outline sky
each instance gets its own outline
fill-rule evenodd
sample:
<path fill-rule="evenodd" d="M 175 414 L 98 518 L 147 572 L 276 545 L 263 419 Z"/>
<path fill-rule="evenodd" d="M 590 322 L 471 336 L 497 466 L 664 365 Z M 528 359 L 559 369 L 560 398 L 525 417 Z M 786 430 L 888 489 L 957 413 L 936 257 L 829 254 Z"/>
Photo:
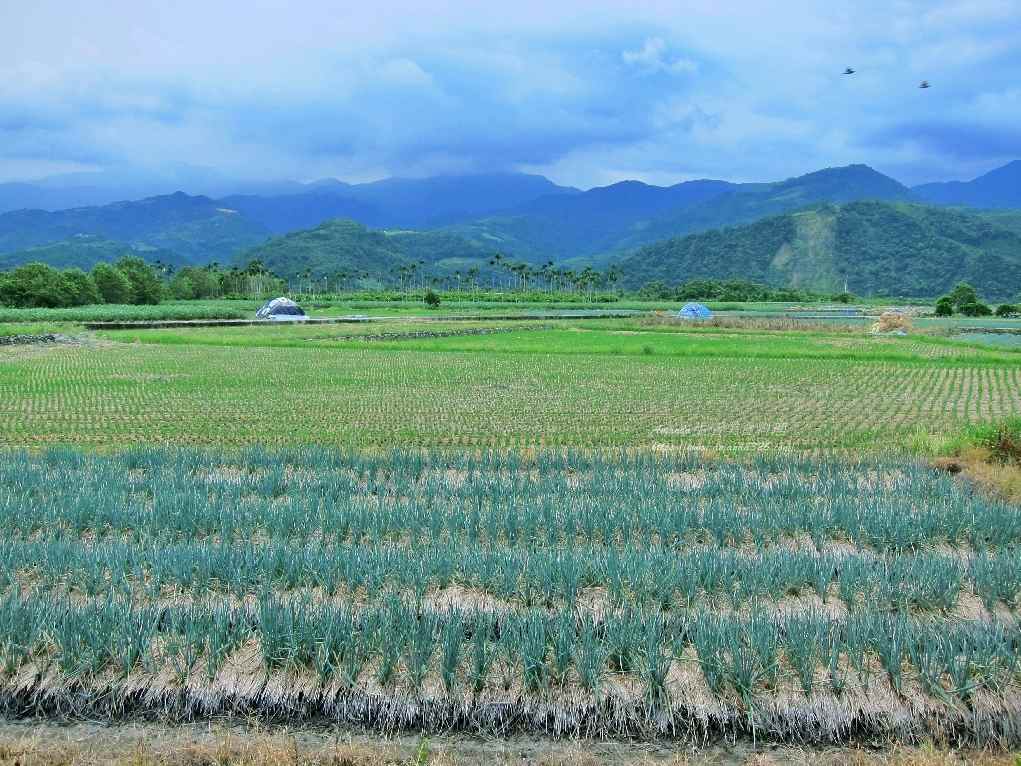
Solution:
<path fill-rule="evenodd" d="M 748 182 L 783 179 L 821 168 L 863 162 L 908 184 L 974 177 L 1021 155 L 1021 0 L 766 2 L 552 0 L 476 1 L 179 0 L 163 3 L 34 0 L 0 3 L 0 182 L 82 171 L 105 171 L 110 177 L 195 166 L 230 178 L 367 181 L 384 177 L 507 171 L 539 172 L 559 183 L 586 188 L 626 179 L 666 184 L 702 177 Z"/>

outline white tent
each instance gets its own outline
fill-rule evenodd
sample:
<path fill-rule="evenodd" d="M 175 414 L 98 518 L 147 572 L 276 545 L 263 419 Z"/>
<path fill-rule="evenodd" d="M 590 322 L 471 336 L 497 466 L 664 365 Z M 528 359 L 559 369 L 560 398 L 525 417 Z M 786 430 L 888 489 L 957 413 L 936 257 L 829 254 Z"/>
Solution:
<path fill-rule="evenodd" d="M 279 297 L 269 301 L 261 308 L 257 311 L 256 318 L 278 321 L 300 321 L 307 320 L 308 317 L 302 308 L 293 301 L 285 297 Z"/>

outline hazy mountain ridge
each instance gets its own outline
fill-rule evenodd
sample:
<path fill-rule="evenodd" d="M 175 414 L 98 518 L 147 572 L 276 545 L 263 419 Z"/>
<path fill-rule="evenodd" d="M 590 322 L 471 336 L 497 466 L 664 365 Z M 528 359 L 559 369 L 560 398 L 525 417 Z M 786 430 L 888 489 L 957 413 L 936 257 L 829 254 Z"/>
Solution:
<path fill-rule="evenodd" d="M 837 268 L 851 240 L 838 237 L 853 218 L 845 204 L 869 200 L 896 204 L 917 200 L 918 193 L 865 165 L 826 169 L 775 183 L 738 184 L 701 179 L 663 187 L 628 181 L 583 191 L 558 186 L 540 176 L 501 174 L 390 180 L 354 186 L 330 179 L 285 188 L 286 193 L 272 196 L 242 195 L 219 199 L 178 193 L 129 202 L 51 212 L 24 209 L 0 215 L 0 250 L 5 268 L 31 258 L 63 263 L 88 262 L 104 249 L 87 245 L 80 235 L 103 238 L 132 251 L 159 251 L 165 263 L 244 263 L 255 258 L 282 275 L 355 271 L 386 277 L 402 265 L 422 261 L 438 274 L 486 267 L 495 253 L 537 265 L 551 261 L 574 268 L 620 261 L 635 269 L 628 283 L 636 284 L 657 270 L 627 256 L 667 241 L 807 210 L 806 215 L 793 219 L 801 228 L 785 235 L 789 250 L 772 272 L 762 272 L 762 245 L 716 233 L 701 242 L 729 241 L 736 249 L 725 275 L 715 263 L 713 276 L 735 275 L 828 288 L 859 281 L 861 290 L 894 290 L 890 274 L 868 281 L 868 259 L 860 261 L 861 277 Z M 1021 235 L 1021 214 L 1013 211 L 959 211 L 915 205 L 909 218 L 924 232 L 935 226 L 942 232 L 936 240 L 920 235 L 914 240 L 918 249 L 938 241 L 937 252 L 972 262 L 975 249 L 1004 260 L 986 264 L 996 273 L 1011 273 L 1015 238 Z M 884 232 L 875 230 L 875 214 L 857 219 L 856 236 L 881 251 L 891 246 Z M 963 216 L 972 232 L 946 233 L 953 215 Z M 902 217 L 880 216 L 898 244 Z M 1021 166 L 1014 162 L 993 178 L 1001 182 Z M 928 290 L 939 280 L 921 275 L 916 284 Z M 981 220 L 992 228 L 984 232 L 973 229 Z M 820 212 L 825 205 L 836 205 L 832 216 Z M 440 226 L 446 216 L 462 219 Z"/>
<path fill-rule="evenodd" d="M 267 230 L 218 202 L 205 197 L 195 197 L 179 193 L 129 202 L 120 202 L 97 207 L 85 207 L 53 212 L 34 210 L 15 211 L 0 215 L 0 253 L 10 253 L 72 239 L 81 234 L 98 236 L 138 248 L 157 248 L 172 251 L 185 260 L 198 263 L 228 260 L 237 252 L 264 240 L 268 234 Z"/>
<path fill-rule="evenodd" d="M 860 199 L 911 200 L 911 190 L 863 164 L 826 169 L 776 183 L 737 184 L 708 180 L 688 182 L 665 188 L 629 182 L 598 188 L 561 200 L 546 202 L 539 200 L 502 215 L 452 226 L 450 230 L 480 244 L 487 242 L 525 260 L 540 262 L 547 260 L 588 259 L 598 264 L 655 241 L 685 234 L 747 222 L 821 202 L 842 202 Z"/>
<path fill-rule="evenodd" d="M 919 199 L 933 204 L 950 205 L 965 205 L 978 208 L 1021 208 L 1021 160 L 1015 160 L 1007 164 L 968 182 L 956 181 L 926 184 L 914 187 L 912 191 Z"/>

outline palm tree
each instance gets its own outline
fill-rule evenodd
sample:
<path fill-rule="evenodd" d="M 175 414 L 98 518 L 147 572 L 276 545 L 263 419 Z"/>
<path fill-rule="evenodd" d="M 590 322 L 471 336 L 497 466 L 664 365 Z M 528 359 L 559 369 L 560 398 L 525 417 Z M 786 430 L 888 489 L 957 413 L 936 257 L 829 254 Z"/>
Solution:
<path fill-rule="evenodd" d="M 496 288 L 496 270 L 504 267 L 502 254 L 496 253 L 489 261 L 489 265 L 495 269 L 492 277 L 492 287 Z"/>

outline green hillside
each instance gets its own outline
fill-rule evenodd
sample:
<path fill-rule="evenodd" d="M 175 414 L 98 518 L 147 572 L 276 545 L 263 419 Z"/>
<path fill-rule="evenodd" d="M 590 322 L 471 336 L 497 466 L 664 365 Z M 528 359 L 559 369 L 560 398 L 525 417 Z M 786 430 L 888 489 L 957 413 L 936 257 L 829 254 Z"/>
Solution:
<path fill-rule="evenodd" d="M 189 261 L 176 253 L 162 249 L 150 247 L 135 247 L 98 236 L 82 234 L 69 239 L 0 255 L 0 271 L 6 270 L 28 263 L 43 263 L 57 269 L 78 268 L 88 271 L 98 263 L 112 263 L 124 257 L 135 256 L 141 257 L 151 263 L 158 260 L 165 264 L 177 266 L 189 265 Z"/>
<path fill-rule="evenodd" d="M 944 293 L 960 280 L 971 282 L 989 299 L 1010 299 L 1021 290 L 1021 236 L 978 215 L 952 210 L 903 203 L 853 202 L 842 205 L 821 205 L 805 210 L 768 218 L 748 225 L 710 231 L 648 245 L 620 262 L 626 286 L 636 287 L 655 279 L 671 284 L 697 278 L 742 278 L 778 286 L 798 287 L 820 291 L 837 291 L 847 287 L 857 294 L 933 296 Z"/>
<path fill-rule="evenodd" d="M 911 192 L 901 184 L 863 164 L 830 168 L 774 183 L 736 185 L 713 181 L 690 182 L 667 188 L 651 187 L 635 182 L 627 182 L 566 197 L 535 201 L 514 211 L 452 226 L 449 230 L 481 245 L 498 248 L 514 257 L 535 262 L 574 259 L 578 263 L 606 264 L 611 258 L 659 240 L 749 222 L 823 202 L 839 203 L 867 199 L 902 201 L 911 200 Z"/>
<path fill-rule="evenodd" d="M 820 202 L 843 203 L 859 200 L 906 201 L 911 198 L 910 191 L 899 183 L 865 165 L 853 165 L 845 167 L 826 169 L 776 183 L 744 185 L 731 192 L 693 205 L 651 221 L 639 231 L 622 239 L 617 248 L 631 248 L 670 237 L 752 222 L 766 217 L 797 210 Z"/>
<path fill-rule="evenodd" d="M 281 277 L 294 277 L 308 273 L 314 278 L 333 277 L 340 273 L 361 274 L 386 282 L 395 281 L 398 268 L 420 261 L 435 267 L 433 271 L 464 269 L 474 266 L 483 267 L 496 250 L 484 248 L 446 231 L 400 231 L 388 232 L 372 230 L 352 220 L 336 219 L 324 223 L 312 229 L 295 232 L 271 239 L 263 244 L 243 251 L 234 261 L 241 266 L 258 259 L 267 269 Z"/>
<path fill-rule="evenodd" d="M 990 211 L 981 211 L 977 214 L 982 218 L 998 226 L 1011 231 L 1020 236 L 1021 236 L 1021 210 L 992 210 Z"/>

